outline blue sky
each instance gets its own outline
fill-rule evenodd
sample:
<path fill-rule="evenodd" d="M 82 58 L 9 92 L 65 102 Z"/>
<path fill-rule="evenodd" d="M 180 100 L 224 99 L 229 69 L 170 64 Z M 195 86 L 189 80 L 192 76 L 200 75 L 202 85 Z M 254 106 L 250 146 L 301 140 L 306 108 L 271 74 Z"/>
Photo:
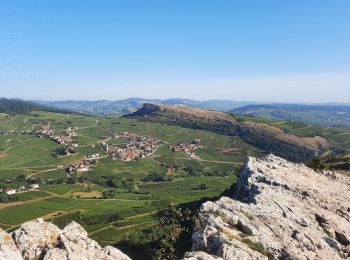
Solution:
<path fill-rule="evenodd" d="M 0 0 L 0 96 L 30 99 L 48 99 L 52 100 L 73 99 L 120 99 L 130 97 L 166 98 L 177 97 L 200 99 L 224 99 L 291 102 L 350 102 L 350 0 L 274 0 L 208 1 L 204 0 L 148 1 L 115 1 L 27 0 Z"/>

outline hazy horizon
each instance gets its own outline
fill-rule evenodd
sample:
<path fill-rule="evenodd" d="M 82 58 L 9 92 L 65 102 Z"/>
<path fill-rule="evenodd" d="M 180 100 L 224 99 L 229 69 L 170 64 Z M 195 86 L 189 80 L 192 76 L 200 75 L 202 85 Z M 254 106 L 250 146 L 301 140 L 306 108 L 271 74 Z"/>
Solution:
<path fill-rule="evenodd" d="M 118 99 L 35 99 L 37 98 L 31 99 L 26 99 L 19 97 L 6 97 L 0 96 L 0 98 L 11 99 L 16 99 L 33 102 L 67 102 L 71 101 L 76 102 L 113 102 L 126 100 L 130 99 L 153 100 L 158 100 L 160 101 L 176 99 L 196 101 L 202 102 L 211 101 L 231 102 L 255 104 L 279 104 L 312 105 L 346 105 L 346 106 L 350 105 L 350 102 L 335 102 L 331 101 L 327 102 L 310 102 L 276 101 L 271 101 L 267 100 L 263 101 L 245 100 L 227 99 L 207 99 L 185 98 L 174 97 L 164 98 L 155 98 L 135 97 L 131 97 Z"/>

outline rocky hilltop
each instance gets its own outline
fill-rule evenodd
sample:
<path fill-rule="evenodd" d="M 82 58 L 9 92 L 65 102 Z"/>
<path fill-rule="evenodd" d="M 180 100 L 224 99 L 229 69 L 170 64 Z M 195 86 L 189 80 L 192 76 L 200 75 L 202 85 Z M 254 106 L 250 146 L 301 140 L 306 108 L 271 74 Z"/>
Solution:
<path fill-rule="evenodd" d="M 242 168 L 236 188 L 234 198 L 223 197 L 215 202 L 206 202 L 201 207 L 198 221 L 192 237 L 193 251 L 186 254 L 184 259 L 342 259 L 350 257 L 350 180 L 347 176 L 328 171 L 316 172 L 301 164 L 295 164 L 270 154 L 265 159 L 249 158 Z"/>
<path fill-rule="evenodd" d="M 220 134 L 231 136 L 238 136 L 249 144 L 266 152 L 275 154 L 292 161 L 305 161 L 314 157 L 316 153 L 320 153 L 325 150 L 329 149 L 330 145 L 326 139 L 320 136 L 308 137 L 303 137 L 294 135 L 272 125 L 264 123 L 259 123 L 247 120 L 243 121 L 236 118 L 235 115 L 222 112 L 192 108 L 181 105 L 169 105 L 145 103 L 142 108 L 131 114 L 124 116 L 130 118 L 135 118 L 142 121 L 161 123 L 171 125 L 177 125 L 188 128 L 210 131 Z"/>
<path fill-rule="evenodd" d="M 217 111 L 194 108 L 188 107 L 184 105 L 169 105 L 150 103 L 145 103 L 140 109 L 129 115 L 126 117 L 141 116 L 152 116 L 162 118 L 165 120 L 174 120 L 174 122 L 181 120 L 180 122 L 184 120 L 197 121 L 203 121 L 210 120 L 228 123 L 233 124 L 237 122 L 233 117 L 226 113 Z"/>
<path fill-rule="evenodd" d="M 97 260 L 130 260 L 130 258 L 114 247 L 109 246 L 102 248 L 96 241 L 89 239 L 87 233 L 78 223 L 74 222 L 68 225 L 62 230 L 52 223 L 46 222 L 41 219 L 26 222 L 18 229 L 9 234 L 0 229 L 0 260 L 35 260 L 39 259 L 48 260 L 86 260 L 90 259 Z"/>

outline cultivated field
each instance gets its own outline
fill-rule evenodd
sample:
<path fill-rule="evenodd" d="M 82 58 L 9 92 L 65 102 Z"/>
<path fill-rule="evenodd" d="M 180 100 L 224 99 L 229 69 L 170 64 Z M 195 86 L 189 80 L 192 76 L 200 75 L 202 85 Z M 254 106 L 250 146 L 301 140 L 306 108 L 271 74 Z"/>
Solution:
<path fill-rule="evenodd" d="M 0 226 L 6 229 L 12 229 L 23 222 L 40 216 L 62 226 L 74 219 L 83 224 L 93 238 L 104 244 L 116 243 L 134 229 L 129 228 L 153 225 L 157 222 L 154 215 L 157 211 L 170 205 L 190 204 L 204 198 L 211 198 L 219 195 L 236 181 L 236 174 L 247 154 L 262 154 L 258 150 L 245 143 L 237 137 L 230 137 L 208 132 L 152 123 L 138 122 L 136 120 L 120 118 L 98 118 L 90 116 L 59 114 L 48 112 L 36 112 L 29 115 L 3 116 L 0 120 L 0 131 L 4 132 L 0 137 L 0 180 L 3 187 L 17 189 L 24 184 L 23 179 L 27 178 L 40 181 L 40 189 L 16 193 L 17 201 L 0 204 Z M 70 176 L 65 169 L 68 165 L 81 160 L 85 156 L 101 152 L 100 148 L 92 146 L 107 140 L 110 145 L 122 146 L 123 141 L 114 138 L 114 133 L 124 131 L 158 138 L 165 142 L 152 156 L 130 161 L 113 160 L 105 155 L 87 172 Z M 77 135 L 72 138 L 79 143 L 75 154 L 58 158 L 53 155 L 54 150 L 64 146 L 49 139 L 20 133 L 20 131 L 37 129 L 47 127 L 62 135 L 67 127 L 73 128 Z M 193 160 L 182 152 L 173 152 L 170 148 L 180 143 L 189 143 L 194 139 L 200 139 L 200 147 L 197 152 L 201 160 Z M 102 193 L 112 188 L 94 180 L 110 178 L 119 183 L 112 195 L 103 199 Z M 160 173 L 170 176 L 172 180 L 165 182 L 143 182 L 144 177 L 153 173 Z M 189 176 L 186 166 L 200 173 L 195 176 Z M 122 183 L 134 182 L 135 189 L 131 190 Z M 84 180 L 70 183 L 72 177 L 77 178 L 84 177 Z M 206 189 L 199 189 L 200 184 L 206 184 Z"/>
<path fill-rule="evenodd" d="M 157 223 L 155 212 L 170 205 L 194 205 L 203 198 L 215 198 L 237 181 L 235 176 L 247 155 L 262 156 L 264 152 L 246 143 L 237 136 L 225 136 L 211 132 L 155 123 L 139 122 L 134 119 L 118 118 L 99 118 L 91 116 L 45 112 L 35 112 L 29 115 L 2 115 L 0 120 L 0 182 L 2 187 L 18 189 L 30 181 L 39 182 L 39 189 L 16 193 L 16 200 L 0 204 L 0 227 L 10 230 L 26 220 L 42 217 L 62 226 L 73 220 L 80 222 L 88 231 L 91 237 L 103 244 L 113 244 L 122 240 L 136 229 L 152 226 Z M 114 160 L 97 145 L 107 141 L 111 146 L 122 147 L 124 142 L 113 135 L 118 132 L 126 132 L 157 138 L 165 142 L 151 156 L 130 161 Z M 301 137 L 320 135 L 339 148 L 350 149 L 350 130 L 344 129 L 309 125 L 301 123 L 277 121 L 248 117 L 240 117 L 240 120 L 248 120 L 272 125 Z M 45 137 L 21 133 L 20 131 L 39 129 L 47 126 L 61 136 L 67 127 L 72 128 L 76 134 L 72 139 L 79 144 L 74 154 L 58 158 L 53 155 L 56 148 L 65 147 Z M 71 174 L 65 169 L 70 165 L 81 161 L 84 157 L 96 153 L 102 154 L 101 158 L 86 172 Z M 187 153 L 171 149 L 181 143 L 190 143 L 199 139 L 198 148 L 194 151 L 198 156 L 197 160 L 189 157 Z M 155 173 L 168 177 L 167 181 L 145 181 L 145 177 Z"/>

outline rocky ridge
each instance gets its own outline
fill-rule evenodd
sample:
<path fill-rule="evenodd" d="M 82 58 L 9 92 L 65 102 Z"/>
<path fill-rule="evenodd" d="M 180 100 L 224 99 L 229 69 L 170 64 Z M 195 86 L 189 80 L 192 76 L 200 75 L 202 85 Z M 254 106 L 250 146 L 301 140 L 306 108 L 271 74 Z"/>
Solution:
<path fill-rule="evenodd" d="M 234 198 L 223 197 L 215 202 L 206 202 L 201 207 L 198 221 L 192 237 L 193 251 L 186 254 L 184 259 L 327 259 L 341 259 L 350 258 L 350 180 L 347 176 L 328 171 L 317 172 L 301 164 L 295 164 L 270 154 L 267 158 L 260 159 L 250 157 L 242 167 L 236 189 Z"/>
<path fill-rule="evenodd" d="M 95 241 L 89 238 L 87 232 L 78 223 L 73 222 L 68 225 L 62 230 L 52 223 L 46 222 L 39 218 L 35 220 L 24 223 L 16 230 L 9 234 L 0 229 L 0 260 L 32 260 L 36 259 L 51 260 L 86 260 L 91 259 L 98 260 L 130 260 L 130 258 L 114 247 L 108 246 L 103 248 Z"/>
<path fill-rule="evenodd" d="M 244 120 L 231 114 L 215 111 L 192 108 L 186 106 L 145 103 L 143 107 L 131 114 L 124 116 L 128 118 L 133 118 L 141 121 L 159 123 L 169 125 L 176 125 L 192 129 L 196 129 L 214 132 L 220 134 L 231 136 L 239 136 L 247 143 L 268 153 L 273 153 L 289 160 L 297 162 L 301 161 L 305 161 L 314 157 L 315 153 L 320 153 L 328 149 L 332 146 L 325 138 L 320 136 L 306 137 L 298 136 L 281 129 L 271 124 L 254 122 L 249 120 Z"/>

